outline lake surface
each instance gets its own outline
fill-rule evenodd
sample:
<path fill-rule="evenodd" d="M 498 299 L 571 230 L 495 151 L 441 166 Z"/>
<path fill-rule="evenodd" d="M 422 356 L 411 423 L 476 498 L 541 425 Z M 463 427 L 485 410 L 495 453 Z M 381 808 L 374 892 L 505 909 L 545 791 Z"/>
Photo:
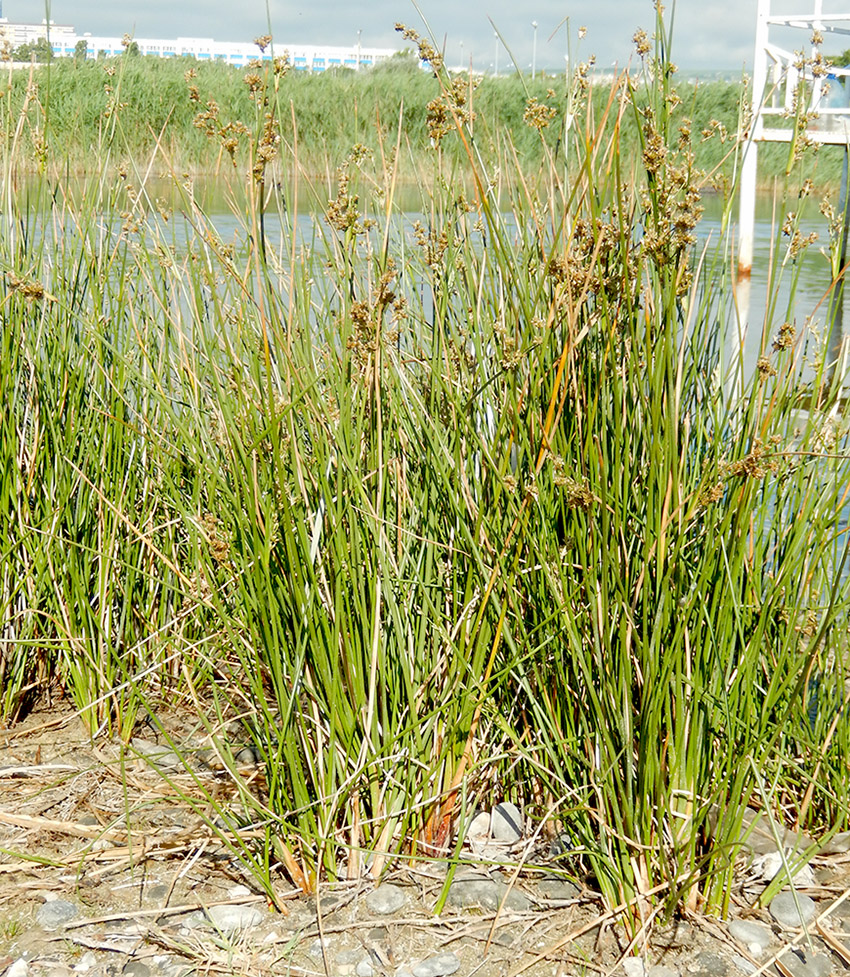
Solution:
<path fill-rule="evenodd" d="M 744 343 L 746 373 L 751 371 L 784 322 L 792 322 L 800 335 L 808 324 L 809 332 L 825 337 L 829 318 L 831 271 L 828 257 L 829 231 L 827 219 L 819 214 L 819 201 L 815 195 L 794 204 L 809 214 L 797 225 L 802 236 L 816 235 L 818 239 L 793 261 L 787 255 L 790 238 L 781 231 L 786 214 L 770 194 L 761 194 L 757 200 L 753 267 L 750 279 L 735 286 L 733 307 L 724 310 L 730 358 L 738 340 Z M 148 180 L 145 184 L 153 218 L 163 239 L 182 250 L 200 231 L 187 216 L 192 200 L 213 224 L 222 240 L 238 248 L 248 243 L 242 187 L 229 188 L 225 179 L 213 177 L 188 177 L 183 185 L 171 180 Z M 337 189 L 332 179 L 300 185 L 294 237 L 298 245 L 322 252 L 329 232 L 322 213 Z M 429 219 L 423 213 L 429 195 L 421 186 L 400 187 L 395 197 L 396 210 L 404 213 L 397 232 L 412 241 L 412 224 L 419 218 L 427 225 Z M 705 213 L 697 229 L 700 247 L 712 251 L 722 244 L 722 201 L 710 193 L 703 198 Z M 263 223 L 269 251 L 284 255 L 292 238 L 292 227 L 282 227 L 278 207 L 281 201 L 272 199 Z M 25 180 L 15 191 L 21 205 L 39 210 L 37 184 Z M 93 182 L 71 188 L 71 197 L 94 196 L 114 184 Z M 831 347 L 836 357 L 840 352 L 844 320 L 850 333 L 850 313 L 843 315 L 844 300 Z M 167 226 L 156 219 L 156 204 L 174 213 Z M 726 251 L 724 260 L 728 278 L 732 280 L 733 252 Z M 107 238 L 117 232 L 104 228 Z M 732 215 L 737 225 L 737 208 Z"/>

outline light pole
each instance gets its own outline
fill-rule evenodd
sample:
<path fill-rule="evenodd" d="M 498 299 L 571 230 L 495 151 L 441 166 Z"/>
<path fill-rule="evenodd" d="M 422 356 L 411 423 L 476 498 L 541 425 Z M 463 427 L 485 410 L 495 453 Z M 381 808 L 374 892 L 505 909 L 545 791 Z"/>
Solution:
<path fill-rule="evenodd" d="M 536 79 L 536 68 L 537 46 L 537 34 L 538 24 L 536 20 L 532 21 L 533 33 L 532 69 L 532 80 Z"/>
<path fill-rule="evenodd" d="M 359 72 L 361 61 L 361 41 L 362 29 L 358 29 L 357 36 L 358 36 L 357 49 L 357 63 L 356 67 Z"/>
<path fill-rule="evenodd" d="M 462 39 L 459 43 L 460 51 L 460 70 L 463 71 L 464 67 L 463 47 L 463 43 Z"/>
<path fill-rule="evenodd" d="M 498 76 L 499 70 L 498 64 L 499 52 L 499 37 L 498 33 L 494 32 L 495 44 L 494 72 L 494 76 Z"/>

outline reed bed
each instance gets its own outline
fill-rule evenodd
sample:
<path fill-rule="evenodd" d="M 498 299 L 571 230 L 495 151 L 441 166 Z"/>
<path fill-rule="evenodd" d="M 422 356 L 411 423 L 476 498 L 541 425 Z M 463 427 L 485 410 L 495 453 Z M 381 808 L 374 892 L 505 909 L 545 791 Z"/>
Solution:
<path fill-rule="evenodd" d="M 265 74 L 262 66 L 245 71 L 219 63 L 197 62 L 190 58 L 160 59 L 128 55 L 81 63 L 68 57 L 31 68 L 0 68 L 0 98 L 10 124 L 4 134 L 8 154 L 13 144 L 18 177 L 48 167 L 54 179 L 131 167 L 143 159 L 152 172 L 170 178 L 174 172 L 210 173 L 228 171 L 234 161 L 243 171 L 248 159 L 247 140 L 240 138 L 254 117 L 252 85 Z M 297 154 L 301 168 L 314 177 L 334 170 L 354 145 L 364 145 L 374 156 L 369 171 L 379 177 L 383 163 L 380 146 L 388 133 L 401 134 L 399 162 L 393 166 L 401 181 L 418 183 L 432 177 L 428 106 L 435 93 L 434 79 L 411 52 L 400 53 L 369 72 L 338 69 L 315 75 L 293 70 L 277 73 L 275 95 L 283 110 L 276 122 L 282 140 Z M 562 73 L 546 75 L 461 76 L 475 99 L 477 114 L 488 122 L 475 144 L 489 172 L 501 165 L 503 133 L 509 132 L 524 174 L 534 174 L 564 150 L 560 127 L 530 128 L 523 119 L 531 96 L 563 118 L 570 110 L 572 79 Z M 682 105 L 670 107 L 676 120 L 691 120 L 696 165 L 709 176 L 706 185 L 725 193 L 734 181 L 733 150 L 746 83 L 681 80 L 677 88 Z M 592 85 L 589 94 L 598 115 L 604 111 L 610 84 L 600 81 L 587 38 L 574 48 L 575 63 Z M 760 157 L 760 182 L 768 190 L 786 174 L 787 150 L 781 145 L 764 145 Z M 837 190 L 841 177 L 841 153 L 825 148 L 813 173 L 817 186 Z M 639 120 L 630 113 L 619 120 L 618 140 L 622 154 L 631 159 L 640 152 Z M 231 126 L 228 145 L 210 137 L 203 115 L 213 110 L 222 124 Z M 442 155 L 458 165 L 466 166 L 463 144 L 447 139 Z M 645 83 L 638 72 L 633 72 L 636 86 Z M 804 180 L 799 167 L 794 174 L 796 183 Z"/>
<path fill-rule="evenodd" d="M 224 241 L 189 178 L 174 176 L 179 214 L 147 193 L 146 165 L 74 184 L 45 171 L 26 196 L 14 192 L 14 143 L 5 156 L 0 437 L 0 709 L 9 723 L 43 697 L 69 696 L 93 734 L 129 738 L 140 717 L 155 725 L 163 703 L 177 703 L 203 721 L 232 783 L 231 801 L 210 795 L 198 807 L 273 900 L 283 878 L 308 890 L 321 879 L 373 877 L 410 860 L 462 857 L 463 830 L 476 811 L 504 798 L 522 805 L 540 843 L 534 861 L 554 842 L 563 872 L 590 880 L 634 931 L 656 912 L 684 907 L 723 912 L 731 893 L 747 809 L 823 837 L 846 826 L 848 803 L 846 496 L 850 483 L 840 380 L 815 321 L 787 321 L 779 307 L 765 318 L 759 365 L 749 376 L 735 330 L 732 237 L 696 246 L 703 175 L 694 164 L 694 135 L 678 109 L 663 21 L 654 52 L 637 36 L 645 83 L 620 76 L 600 104 L 579 68 L 559 112 L 529 93 L 523 117 L 546 163 L 529 178 L 512 132 L 491 124 L 466 80 L 450 77 L 427 39 L 405 32 L 436 72 L 429 103 L 430 174 L 416 214 L 397 205 L 402 129 L 387 129 L 376 157 L 353 145 L 325 190 L 305 177 L 297 142 L 280 136 L 291 117 L 280 64 L 251 80 L 251 115 L 238 135 L 248 163 L 232 169 L 232 199 L 242 230 Z M 788 237 L 776 252 L 775 275 L 792 275 L 811 243 L 799 237 L 799 187 L 789 183 Z M 261 777 L 242 777 L 235 754 L 248 742 L 260 760 Z M 104 159 L 122 154 L 120 112 L 99 145 Z M 228 121 L 208 107 L 207 134 L 227 151 Z M 624 155 L 618 136 L 628 123 L 640 139 L 639 152 Z M 297 203 L 321 201 L 323 216 L 298 218 Z M 7 121 L 12 134 L 33 122 L 29 114 Z M 485 143 L 498 151 L 497 169 L 478 150 Z"/>

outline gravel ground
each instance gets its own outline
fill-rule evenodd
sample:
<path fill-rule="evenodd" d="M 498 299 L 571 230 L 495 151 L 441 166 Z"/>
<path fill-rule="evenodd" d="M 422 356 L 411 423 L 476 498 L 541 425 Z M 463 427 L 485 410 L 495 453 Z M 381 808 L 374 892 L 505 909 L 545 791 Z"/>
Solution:
<path fill-rule="evenodd" d="M 181 977 L 188 974 L 313 974 L 331 977 L 500 977 L 614 974 L 630 977 L 728 977 L 766 972 L 781 977 L 823 977 L 850 969 L 850 860 L 843 837 L 798 877 L 796 891 L 779 893 L 767 910 L 750 911 L 778 858 L 770 832 L 752 835 L 753 860 L 727 922 L 696 915 L 664 926 L 653 924 L 649 939 L 630 948 L 596 893 L 557 873 L 521 872 L 491 864 L 524 845 L 523 814 L 507 803 L 474 819 L 467 838 L 467 865 L 457 868 L 441 916 L 433 912 L 446 880 L 446 865 L 422 863 L 388 876 L 380 885 L 365 881 L 321 887 L 317 895 L 281 890 L 278 911 L 252 889 L 250 878 L 174 787 L 192 793 L 193 777 L 149 732 L 134 739 L 131 759 L 108 739 L 91 744 L 77 718 L 57 710 L 34 714 L 14 729 L 0 732 L 0 974 L 10 977 L 108 977 Z M 215 759 L 198 743 L 196 777 L 210 777 L 209 789 L 216 790 Z M 170 728 L 178 741 L 187 729 L 175 718 Z"/>

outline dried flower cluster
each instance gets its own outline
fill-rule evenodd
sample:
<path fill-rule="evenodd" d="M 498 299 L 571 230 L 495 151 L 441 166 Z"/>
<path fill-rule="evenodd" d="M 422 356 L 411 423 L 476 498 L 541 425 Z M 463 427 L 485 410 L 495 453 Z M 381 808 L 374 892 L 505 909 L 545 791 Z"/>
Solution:
<path fill-rule="evenodd" d="M 773 439 L 771 445 L 765 445 L 761 440 L 756 439 L 750 452 L 743 458 L 737 461 L 725 464 L 722 469 L 722 478 L 735 477 L 761 479 L 768 475 L 776 472 L 780 461 L 775 450 L 777 439 Z"/>
<path fill-rule="evenodd" d="M 786 255 L 787 259 L 794 260 L 805 250 L 819 239 L 817 231 L 812 231 L 805 235 L 798 228 L 798 215 L 790 211 L 786 216 L 782 226 L 782 233 L 790 238 Z"/>
<path fill-rule="evenodd" d="M 350 152 L 337 171 L 337 192 L 335 197 L 329 201 L 325 214 L 325 219 L 330 226 L 339 231 L 350 232 L 356 235 L 365 233 L 374 223 L 369 219 L 361 220 L 361 214 L 358 208 L 359 196 L 351 191 L 351 166 L 361 166 L 363 161 L 371 156 L 370 151 L 359 143 Z"/>
<path fill-rule="evenodd" d="M 648 36 L 645 30 L 639 28 L 634 34 L 632 39 L 638 55 L 643 59 L 650 52 L 651 48 Z"/>
<path fill-rule="evenodd" d="M 548 126 L 557 113 L 555 107 L 546 105 L 540 103 L 537 97 L 530 97 L 527 102 L 523 117 L 525 124 L 540 131 Z"/>
<path fill-rule="evenodd" d="M 444 228 L 438 233 L 433 226 L 426 230 L 421 221 L 417 220 L 413 226 L 413 234 L 417 244 L 422 250 L 424 263 L 433 270 L 443 269 L 445 256 L 449 243 L 448 236 Z"/>
<path fill-rule="evenodd" d="M 677 277 L 677 292 L 680 296 L 688 291 L 692 282 L 692 273 L 689 265 L 691 249 L 696 240 L 695 229 L 703 212 L 698 182 L 701 174 L 695 170 L 691 141 L 692 136 L 690 119 L 681 121 L 677 144 L 671 149 L 658 130 L 652 111 L 648 107 L 642 111 L 645 117 L 643 161 L 648 175 L 648 186 L 641 191 L 642 204 L 647 215 L 643 247 L 659 268 L 668 267 L 675 269 Z"/>
<path fill-rule="evenodd" d="M 39 281 L 26 278 L 22 278 L 11 272 L 7 272 L 6 277 L 7 285 L 10 290 L 19 294 L 30 302 L 40 301 L 49 296 L 43 284 Z"/>
<path fill-rule="evenodd" d="M 786 322 L 780 328 L 779 332 L 772 345 L 773 350 L 777 352 L 792 348 L 796 338 L 796 329 L 790 322 Z"/>
<path fill-rule="evenodd" d="M 428 39 L 421 36 L 416 30 L 399 22 L 395 24 L 395 30 L 406 39 L 411 41 L 417 45 L 420 60 L 430 65 L 435 74 L 439 74 L 444 66 L 443 56 L 436 50 Z"/>

